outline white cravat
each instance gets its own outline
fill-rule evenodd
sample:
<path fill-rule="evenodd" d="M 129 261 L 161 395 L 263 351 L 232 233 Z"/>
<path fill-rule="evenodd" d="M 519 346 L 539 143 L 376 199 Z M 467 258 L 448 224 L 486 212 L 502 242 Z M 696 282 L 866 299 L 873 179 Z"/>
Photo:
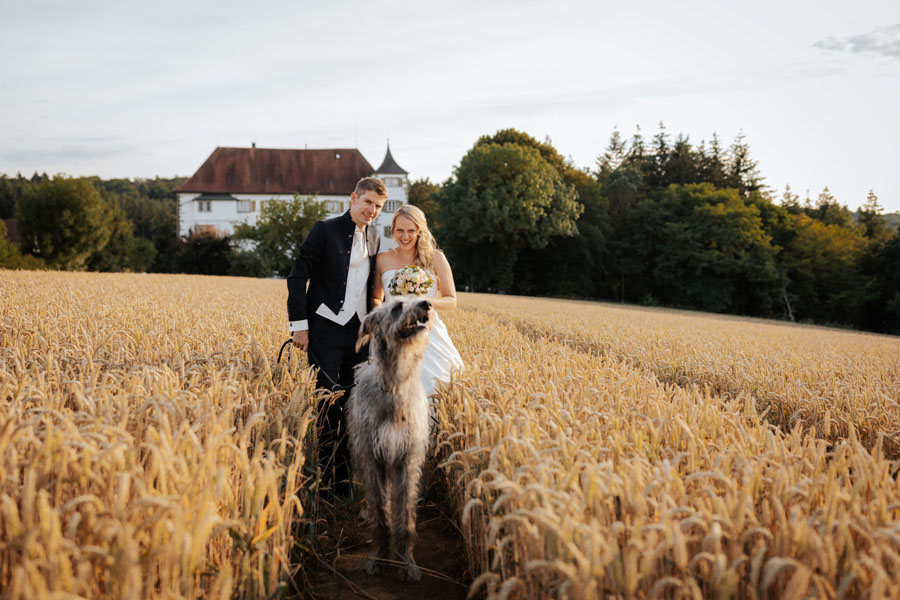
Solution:
<path fill-rule="evenodd" d="M 346 284 L 345 295 L 340 311 L 336 314 L 323 302 L 318 308 L 315 313 L 341 325 L 345 325 L 352 318 L 353 314 L 357 314 L 361 321 L 365 316 L 367 307 L 366 303 L 367 285 L 369 270 L 368 250 L 363 230 L 355 227 Z"/>

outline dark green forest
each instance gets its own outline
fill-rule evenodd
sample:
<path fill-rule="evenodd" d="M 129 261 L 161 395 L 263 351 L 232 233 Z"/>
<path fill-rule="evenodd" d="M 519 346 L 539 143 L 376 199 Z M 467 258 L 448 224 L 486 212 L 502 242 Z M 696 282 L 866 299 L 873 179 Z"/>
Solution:
<path fill-rule="evenodd" d="M 550 144 L 511 129 L 478 139 L 456 168 L 452 177 L 439 186 L 423 180 L 411 185 L 412 202 L 420 204 L 433 219 L 438 240 L 449 256 L 460 289 L 602 300 L 819 323 L 900 334 L 900 234 L 871 191 L 859 211 L 852 212 L 825 188 L 816 198 L 801 198 L 789 188 L 777 193 L 766 187 L 746 140 L 740 135 L 725 147 L 714 134 L 709 143 L 692 144 L 685 135 L 670 136 L 661 124 L 657 134 L 646 140 L 638 129 L 628 140 L 615 130 L 593 171 L 576 168 Z"/>
<path fill-rule="evenodd" d="M 186 177 L 143 179 L 118 179 L 104 180 L 97 177 L 73 178 L 36 173 L 30 177 L 0 175 L 0 219 L 14 219 L 19 241 L 18 248 L 5 241 L 5 250 L 0 248 L 0 267 L 93 270 L 97 271 L 176 272 L 178 256 L 184 253 L 185 242 L 177 237 L 177 206 L 174 188 L 185 181 Z"/>
<path fill-rule="evenodd" d="M 726 145 L 716 135 L 696 145 L 683 135 L 671 136 L 661 124 L 658 133 L 646 140 L 639 129 L 627 139 L 615 130 L 592 169 L 578 168 L 552 145 L 511 128 L 481 137 L 461 159 L 448 180 L 440 184 L 422 178 L 409 184 L 409 201 L 423 208 L 452 265 L 459 290 L 601 300 L 781 319 L 900 334 L 900 214 L 885 214 L 872 190 L 858 211 L 851 211 L 825 188 L 814 198 L 768 187 L 742 134 Z M 10 243 L 0 220 L 0 268 L 35 268 L 263 276 L 286 275 L 297 247 L 324 209 L 313 199 L 296 197 L 291 203 L 268 203 L 254 227 L 239 225 L 233 237 L 178 236 L 175 189 L 185 178 L 123 179 L 73 178 L 35 173 L 32 177 L 0 175 L 0 219 L 14 219 L 19 244 Z"/>

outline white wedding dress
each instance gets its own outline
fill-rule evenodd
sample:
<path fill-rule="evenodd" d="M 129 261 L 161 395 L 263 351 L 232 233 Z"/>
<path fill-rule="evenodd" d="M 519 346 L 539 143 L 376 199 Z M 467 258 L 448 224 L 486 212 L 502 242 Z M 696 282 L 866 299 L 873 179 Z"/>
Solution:
<path fill-rule="evenodd" d="M 435 312 L 434 322 L 431 331 L 422 366 L 421 379 L 427 397 L 431 397 L 436 390 L 438 381 L 449 382 L 452 371 L 463 369 L 464 364 L 450 337 L 446 326 Z M 393 274 L 398 270 L 388 270 L 382 274 L 382 283 L 385 294 L 385 302 L 389 302 L 393 297 L 388 290 Z M 435 284 L 424 297 L 437 298 L 437 287 Z M 430 405 L 430 412 L 433 417 L 433 407 Z M 433 273 L 428 274 L 436 280 Z"/>

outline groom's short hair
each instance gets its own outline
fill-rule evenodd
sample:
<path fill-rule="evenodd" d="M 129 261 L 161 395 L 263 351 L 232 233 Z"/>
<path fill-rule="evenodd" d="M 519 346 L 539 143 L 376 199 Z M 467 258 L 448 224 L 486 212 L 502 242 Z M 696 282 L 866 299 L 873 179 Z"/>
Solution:
<path fill-rule="evenodd" d="M 375 192 L 380 197 L 387 198 L 388 194 L 387 189 L 384 183 L 381 179 L 374 177 L 365 177 L 360 179 L 356 185 L 354 192 L 358 197 L 363 195 L 368 192 Z"/>

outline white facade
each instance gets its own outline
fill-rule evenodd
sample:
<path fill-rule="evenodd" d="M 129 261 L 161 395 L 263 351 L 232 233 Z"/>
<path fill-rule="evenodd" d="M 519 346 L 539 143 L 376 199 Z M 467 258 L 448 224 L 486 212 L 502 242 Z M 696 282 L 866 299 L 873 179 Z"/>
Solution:
<path fill-rule="evenodd" d="M 293 195 L 227 194 L 178 193 L 179 213 L 179 235 L 185 237 L 193 233 L 214 233 L 218 235 L 232 235 L 238 222 L 255 225 L 265 203 L 275 201 L 286 201 L 292 199 Z M 408 193 L 408 179 L 406 175 L 387 175 L 382 178 L 388 188 L 388 199 L 384 208 L 375 222 L 382 237 L 382 251 L 391 248 L 395 245 L 390 238 L 390 227 L 394 212 L 399 206 L 407 203 Z M 350 196 L 321 195 L 314 198 L 326 205 L 327 217 L 338 216 L 348 210 L 350 205 Z"/>
<path fill-rule="evenodd" d="M 179 211 L 179 234 L 186 237 L 191 233 L 200 233 L 207 232 L 219 235 L 232 235 L 238 222 L 255 225 L 265 203 L 273 201 L 286 201 L 292 199 L 294 195 L 232 194 L 227 195 L 219 194 L 178 193 Z M 349 197 L 337 196 L 315 196 L 318 201 L 326 203 L 327 217 L 335 216 L 344 213 L 349 207 Z"/>

